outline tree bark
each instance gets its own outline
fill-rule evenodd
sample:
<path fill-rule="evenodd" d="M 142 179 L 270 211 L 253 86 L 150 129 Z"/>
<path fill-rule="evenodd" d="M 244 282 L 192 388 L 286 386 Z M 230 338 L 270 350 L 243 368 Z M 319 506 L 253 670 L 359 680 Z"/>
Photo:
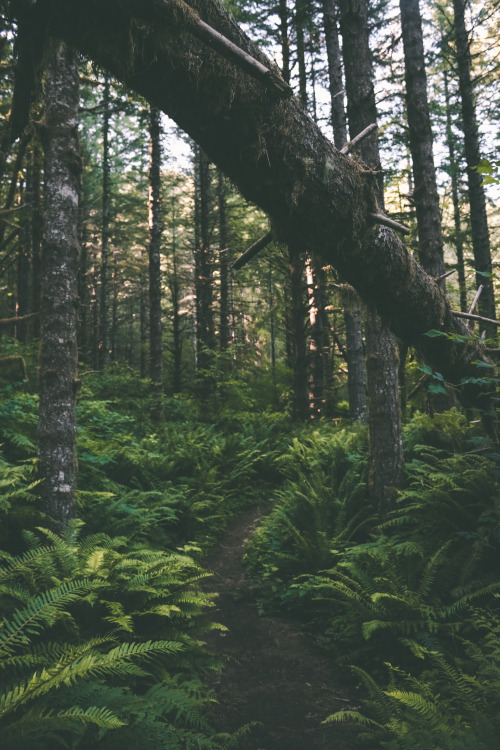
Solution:
<path fill-rule="evenodd" d="M 395 336 L 381 320 L 374 307 L 370 305 L 367 309 L 365 320 L 368 406 L 368 419 L 370 440 L 369 473 L 369 486 L 370 498 L 381 515 L 390 509 L 395 497 L 395 489 L 401 485 L 403 477 L 403 455 L 399 393 L 397 348 Z M 377 120 L 369 38 L 367 7 L 366 0 L 340 0 L 340 28 L 342 33 L 349 130 L 351 139 Z M 380 159 L 377 134 L 375 130 L 360 142 L 358 149 L 367 167 L 374 170 L 374 188 L 379 206 L 383 210 L 384 201 L 383 184 L 380 178 Z"/>
<path fill-rule="evenodd" d="M 163 374 L 163 365 L 161 293 L 161 273 L 160 258 L 162 229 L 160 196 L 161 178 L 161 116 L 159 108 L 151 106 L 150 111 L 149 132 L 150 138 L 149 206 L 149 314 L 150 376 L 157 399 L 155 410 L 156 417 L 160 418 Z"/>
<path fill-rule="evenodd" d="M 366 392 L 366 377 L 363 344 L 362 320 L 359 301 L 353 289 L 348 295 L 344 295 L 344 316 L 346 339 L 346 356 L 348 376 L 349 411 L 351 421 L 366 423 L 367 415 Z M 340 150 L 347 142 L 347 124 L 344 103 L 344 91 L 336 6 L 335 0 L 323 0 L 324 28 L 328 62 L 329 86 L 331 101 L 331 114 L 334 142 L 335 146 Z"/>
<path fill-rule="evenodd" d="M 406 98 L 410 148 L 412 157 L 414 184 L 413 196 L 415 205 L 418 231 L 418 254 L 421 265 L 428 274 L 436 278 L 442 276 L 445 271 L 439 200 L 437 188 L 433 152 L 433 139 L 429 113 L 422 29 L 419 0 L 400 0 L 401 21 L 405 63 Z M 445 286 L 443 279 L 440 283 Z"/>
<path fill-rule="evenodd" d="M 491 319 L 496 319 L 492 271 L 491 253 L 486 208 L 486 203 L 482 177 L 476 170 L 480 160 L 479 134 L 476 117 L 473 86 L 471 76 L 471 65 L 469 43 L 465 22 L 465 0 L 453 0 L 454 14 L 454 26 L 457 56 L 457 63 L 464 135 L 464 142 L 469 193 L 471 232 L 476 274 L 476 285 L 484 287 L 478 305 L 480 314 Z M 496 339 L 497 333 L 494 326 L 485 324 L 487 336 Z"/>
<path fill-rule="evenodd" d="M 465 271 L 463 234 L 461 224 L 459 193 L 459 165 L 456 159 L 455 152 L 455 144 L 452 126 L 451 100 L 449 92 L 448 70 L 444 69 L 444 87 L 446 114 L 446 140 L 448 149 L 454 224 L 453 245 L 454 243 L 457 260 L 457 271 L 459 287 L 460 305 L 460 310 L 465 313 L 468 309 Z"/>
<path fill-rule="evenodd" d="M 110 351 L 109 281 L 109 244 L 111 235 L 110 218 L 110 178 L 109 137 L 110 109 L 110 85 L 109 76 L 106 74 L 104 82 L 103 105 L 103 119 L 102 132 L 103 142 L 102 165 L 102 209 L 101 246 L 100 295 L 100 367 L 104 367 L 109 363 Z"/>
<path fill-rule="evenodd" d="M 76 457 L 76 417 L 75 408 L 77 353 L 76 346 L 78 254 L 78 212 L 81 163 L 79 153 L 77 127 L 79 97 L 77 56 L 70 48 L 60 43 L 50 62 L 46 82 L 46 110 L 44 130 L 45 173 L 43 247 L 42 258 L 41 337 L 39 364 L 40 409 L 38 430 L 42 504 L 44 509 L 59 525 L 64 526 L 75 513 Z"/>
<path fill-rule="evenodd" d="M 289 318 L 290 322 L 291 362 L 293 370 L 293 403 L 292 408 L 294 417 L 299 420 L 306 421 L 309 416 L 308 381 L 307 376 L 306 331 L 307 308 L 304 299 L 305 295 L 304 280 L 304 269 L 305 261 L 304 254 L 291 243 L 288 247 L 289 253 L 290 285 L 290 313 Z"/>
<path fill-rule="evenodd" d="M 218 194 L 219 220 L 219 264 L 220 286 L 220 313 L 219 318 L 220 322 L 219 339 L 220 350 L 224 351 L 228 348 L 230 340 L 229 292 L 228 242 L 227 210 L 226 199 L 226 190 L 224 177 L 222 172 L 218 169 L 218 186 L 217 190 Z"/>
<path fill-rule="evenodd" d="M 253 45 L 216 0 L 190 0 L 187 12 L 172 19 L 170 2 L 160 5 L 152 0 L 102 0 L 97 4 L 91 0 L 69 5 L 62 0 L 40 0 L 31 11 L 41 15 L 40 22 L 48 23 L 52 34 L 67 40 L 172 117 L 209 155 L 246 196 L 269 214 L 280 239 L 314 247 L 325 263 L 331 263 L 367 302 L 373 303 L 395 332 L 420 349 L 430 365 L 453 382 L 478 374 L 474 362 L 485 355 L 478 343 L 424 336 L 429 329 L 461 334 L 468 333 L 465 325 L 454 317 L 443 292 L 425 273 L 392 230 L 374 224 L 369 214 L 378 210 L 372 175 L 355 161 L 341 155 L 323 135 L 294 98 L 286 99 L 272 86 L 254 78 L 190 33 L 190 14 L 199 12 L 205 21 L 270 68 L 273 64 Z M 467 389 L 474 400 L 475 390 Z"/>
<path fill-rule="evenodd" d="M 331 102 L 331 118 L 335 147 L 340 150 L 345 144 L 347 140 L 347 126 L 344 102 L 344 91 L 338 29 L 337 23 L 336 0 L 322 0 L 325 40 L 328 64 L 329 87 Z"/>
<path fill-rule="evenodd" d="M 359 422 L 366 425 L 367 419 L 367 389 L 364 352 L 362 329 L 362 319 L 358 296 L 352 288 L 348 287 L 342 294 L 342 302 L 344 309 L 344 319 L 346 331 L 346 359 L 348 371 L 348 384 L 349 412 L 351 422 Z"/>
<path fill-rule="evenodd" d="M 212 363 L 215 346 L 215 339 L 213 322 L 212 254 L 210 244 L 209 210 L 210 169 L 209 160 L 203 150 L 196 147 L 196 187 L 197 219 L 198 227 L 195 251 L 195 283 L 197 360 L 200 373 L 199 379 L 200 395 L 204 398 L 208 397 L 212 391 L 213 381 L 208 372 Z"/>

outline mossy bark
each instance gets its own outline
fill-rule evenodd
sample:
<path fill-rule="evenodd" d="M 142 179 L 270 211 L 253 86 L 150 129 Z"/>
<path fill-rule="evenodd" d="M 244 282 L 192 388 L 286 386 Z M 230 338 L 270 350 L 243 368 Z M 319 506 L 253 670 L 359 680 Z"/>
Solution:
<path fill-rule="evenodd" d="M 79 100 L 77 54 L 61 43 L 50 62 L 47 74 L 45 94 L 46 108 L 44 131 L 45 173 L 43 244 L 42 248 L 41 343 L 39 362 L 39 470 L 42 481 L 40 491 L 43 508 L 60 526 L 64 526 L 75 513 L 76 457 L 76 418 L 77 354 L 76 333 L 77 311 L 77 282 L 79 261 L 78 224 L 79 190 L 81 167 L 78 143 L 77 124 Z"/>
<path fill-rule="evenodd" d="M 33 10 L 49 22 L 51 33 L 70 42 L 168 114 L 203 147 L 209 156 L 234 182 L 245 196 L 269 213 L 279 238 L 306 246 L 313 245 L 325 262 L 334 265 L 346 280 L 354 286 L 366 301 L 375 304 L 380 314 L 396 333 L 420 349 L 432 367 L 457 383 L 463 376 L 478 374 L 472 362 L 483 354 L 477 344 L 424 336 L 429 329 L 465 334 L 468 329 L 453 315 L 444 294 L 407 251 L 398 236 L 388 228 L 374 225 L 368 214 L 377 208 L 372 177 L 356 160 L 342 156 L 316 126 L 296 99 L 284 99 L 274 87 L 253 77 L 191 34 L 186 24 L 172 21 L 162 10 L 170 5 L 152 0 L 81 0 L 76 4 L 58 0 L 39 0 Z M 274 66 L 249 40 L 216 0 L 190 0 L 189 7 L 224 35 L 266 65 Z"/>

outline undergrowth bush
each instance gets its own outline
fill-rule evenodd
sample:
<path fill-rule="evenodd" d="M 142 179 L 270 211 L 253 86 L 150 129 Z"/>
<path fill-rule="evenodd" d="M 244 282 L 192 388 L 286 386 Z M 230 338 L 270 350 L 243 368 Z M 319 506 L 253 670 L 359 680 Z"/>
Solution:
<path fill-rule="evenodd" d="M 306 624 L 340 664 L 349 665 L 365 699 L 362 711 L 339 711 L 328 720 L 357 722 L 367 746 L 403 750 L 463 750 L 474 747 L 491 750 L 497 747 L 500 725 L 498 706 L 500 699 L 500 577 L 499 494 L 497 462 L 490 448 L 477 453 L 478 439 L 457 409 L 433 418 L 418 414 L 405 430 L 407 480 L 394 509 L 382 523 L 371 510 L 363 481 L 367 465 L 362 433 L 331 429 L 299 437 L 281 461 L 288 479 L 276 497 L 276 506 L 252 539 L 247 561 L 262 609 L 285 607 Z"/>

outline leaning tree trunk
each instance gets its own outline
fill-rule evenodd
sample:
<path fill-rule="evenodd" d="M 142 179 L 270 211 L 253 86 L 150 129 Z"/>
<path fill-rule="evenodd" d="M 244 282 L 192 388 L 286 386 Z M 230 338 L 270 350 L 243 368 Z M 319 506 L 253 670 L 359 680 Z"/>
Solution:
<path fill-rule="evenodd" d="M 150 109 L 149 131 L 150 142 L 149 199 L 148 205 L 149 215 L 149 326 L 150 360 L 150 376 L 156 400 L 154 417 L 161 417 L 161 399 L 163 375 L 163 360 L 161 308 L 161 261 L 160 257 L 162 230 L 160 192 L 161 182 L 161 114 L 159 109 L 153 106 Z"/>
<path fill-rule="evenodd" d="M 44 0 L 28 7 L 38 27 L 66 40 L 171 116 L 209 155 L 246 196 L 269 214 L 279 240 L 314 247 L 325 264 L 331 263 L 367 302 L 373 303 L 394 331 L 421 350 L 429 364 L 453 382 L 477 375 L 476 360 L 485 356 L 485 350 L 476 342 L 424 335 L 431 329 L 461 335 L 469 330 L 453 313 L 444 294 L 408 252 L 394 231 L 380 225 L 372 177 L 354 160 L 345 157 L 327 140 L 297 101 L 286 95 L 290 92 L 267 57 L 253 45 L 217 0 L 158 3 L 153 0 L 101 0 L 98 5 L 92 0 L 69 4 L 63 0 Z M 259 65 L 253 67 L 234 58 L 226 45 L 212 40 L 201 20 L 254 58 Z M 471 402 L 477 402 L 477 391 L 472 384 L 462 395 Z M 24 3 L 11 0 L 14 15 Z M 263 75 L 261 66 L 272 73 Z"/>
<path fill-rule="evenodd" d="M 39 364 L 40 411 L 38 431 L 41 485 L 40 490 L 43 508 L 60 526 L 64 526 L 75 513 L 75 490 L 77 466 L 75 397 L 77 384 L 77 345 L 76 341 L 78 258 L 78 213 L 81 164 L 79 153 L 77 126 L 79 98 L 78 87 L 79 78 L 76 54 L 64 44 L 59 44 L 49 64 L 45 89 L 46 111 L 44 126 L 45 173 L 43 246 L 42 251 L 41 336 Z"/>
<path fill-rule="evenodd" d="M 400 0 L 401 21 L 405 64 L 406 98 L 410 148 L 412 157 L 414 184 L 413 197 L 416 210 L 418 234 L 418 254 L 421 265 L 428 274 L 436 278 L 442 276 L 445 271 L 440 210 L 433 153 L 433 142 L 428 103 L 424 52 L 419 0 Z"/>
<path fill-rule="evenodd" d="M 495 319 L 495 305 L 493 284 L 491 255 L 484 188 L 481 174 L 476 169 L 480 161 L 480 151 L 479 136 L 475 108 L 473 86 L 471 76 L 471 65 L 469 40 L 465 24 L 465 0 L 453 0 L 454 14 L 454 24 L 457 58 L 457 63 L 464 135 L 464 142 L 469 192 L 471 232 L 476 274 L 476 286 L 483 285 L 483 290 L 478 302 L 478 307 L 481 314 L 490 319 Z M 497 328 L 490 324 L 485 324 L 487 337 L 496 338 Z"/>
<path fill-rule="evenodd" d="M 373 306 L 369 306 L 365 320 L 367 353 L 368 417 L 370 441 L 369 474 L 369 489 L 371 500 L 382 515 L 390 509 L 395 497 L 395 490 L 401 485 L 403 474 L 403 458 L 400 408 L 398 382 L 398 362 L 396 341 L 394 335 L 380 319 Z M 341 0 L 339 5 L 341 13 L 340 26 L 342 35 L 347 99 L 347 111 L 350 136 L 354 137 L 377 120 L 369 39 L 367 8 L 365 0 Z M 384 202 L 383 185 L 380 179 L 380 160 L 377 135 L 374 131 L 360 143 L 360 153 L 367 167 L 372 170 L 378 204 L 382 210 Z"/>

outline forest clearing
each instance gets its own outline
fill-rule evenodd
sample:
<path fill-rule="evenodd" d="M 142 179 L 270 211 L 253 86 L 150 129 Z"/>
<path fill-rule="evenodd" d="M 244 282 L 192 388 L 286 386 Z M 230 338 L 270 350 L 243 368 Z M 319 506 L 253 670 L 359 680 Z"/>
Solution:
<path fill-rule="evenodd" d="M 496 750 L 500 733 L 500 454 L 498 416 L 498 275 L 500 232 L 499 0 L 380 0 L 0 0 L 0 750 L 135 750 Z"/>

